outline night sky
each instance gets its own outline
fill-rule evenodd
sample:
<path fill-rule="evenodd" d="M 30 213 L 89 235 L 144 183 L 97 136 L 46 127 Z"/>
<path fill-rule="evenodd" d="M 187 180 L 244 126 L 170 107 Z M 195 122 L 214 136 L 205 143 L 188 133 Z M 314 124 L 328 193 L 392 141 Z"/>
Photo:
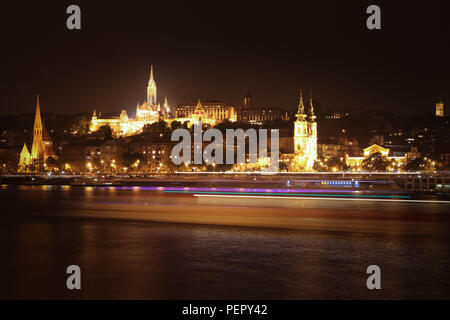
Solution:
<path fill-rule="evenodd" d="M 384 109 L 399 113 L 432 111 L 433 103 L 440 97 L 448 103 L 450 95 L 449 12 L 444 9 L 444 1 L 427 1 L 417 5 L 409 1 L 397 1 L 393 4 L 369 1 L 332 1 L 259 2 L 131 1 L 56 1 L 52 4 L 23 3 L 2 5 L 1 26 L 1 113 L 34 112 L 35 94 L 40 93 L 42 111 L 69 114 L 96 109 L 104 112 L 118 112 L 124 107 L 132 117 L 137 103 L 145 100 L 150 64 L 154 65 L 159 102 L 167 96 L 171 105 L 197 100 L 221 100 L 231 104 L 240 104 L 246 92 L 251 91 L 253 105 L 279 107 L 294 111 L 298 105 L 298 89 L 313 90 L 314 99 L 326 109 L 343 108 Z M 82 12 L 82 31 L 71 31 L 66 28 L 66 7 L 71 4 L 80 5 Z M 382 30 L 369 31 L 366 27 L 366 7 L 371 4 L 381 5 Z"/>

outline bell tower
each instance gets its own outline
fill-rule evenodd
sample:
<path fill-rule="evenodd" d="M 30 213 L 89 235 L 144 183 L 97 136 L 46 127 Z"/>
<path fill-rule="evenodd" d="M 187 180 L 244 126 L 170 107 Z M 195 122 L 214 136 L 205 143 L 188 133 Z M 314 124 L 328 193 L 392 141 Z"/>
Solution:
<path fill-rule="evenodd" d="M 306 121 L 307 115 L 305 111 L 302 94 L 302 90 L 300 90 L 300 96 L 299 101 L 298 110 L 296 114 L 296 120 L 294 124 L 294 154 L 301 154 L 305 153 L 307 136 L 308 134 L 308 122 Z"/>
<path fill-rule="evenodd" d="M 312 91 L 310 94 L 310 105 L 308 118 L 308 135 L 307 156 L 308 157 L 307 164 L 308 169 L 312 169 L 314 162 L 317 158 L 317 126 L 316 117 L 314 113 L 314 109 L 312 97 Z"/>

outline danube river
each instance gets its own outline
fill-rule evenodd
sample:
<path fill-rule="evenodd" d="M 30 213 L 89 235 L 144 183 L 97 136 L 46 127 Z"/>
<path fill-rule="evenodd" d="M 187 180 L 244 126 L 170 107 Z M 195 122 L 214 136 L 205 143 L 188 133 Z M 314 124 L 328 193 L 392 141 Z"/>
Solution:
<path fill-rule="evenodd" d="M 289 199 L 278 196 L 276 190 L 257 190 L 233 189 L 206 191 L 198 188 L 96 187 L 42 186 L 4 186 L 0 187 L 0 200 L 2 205 L 0 229 L 1 275 L 0 298 L 117 299 L 351 299 L 450 298 L 450 205 L 444 197 L 427 197 L 418 201 L 407 195 L 386 194 L 381 195 L 347 194 L 298 191 Z M 82 289 L 70 291 L 66 288 L 66 267 L 77 264 L 81 269 Z M 366 286 L 366 267 L 377 264 L 381 269 L 381 290 L 368 290 Z"/>

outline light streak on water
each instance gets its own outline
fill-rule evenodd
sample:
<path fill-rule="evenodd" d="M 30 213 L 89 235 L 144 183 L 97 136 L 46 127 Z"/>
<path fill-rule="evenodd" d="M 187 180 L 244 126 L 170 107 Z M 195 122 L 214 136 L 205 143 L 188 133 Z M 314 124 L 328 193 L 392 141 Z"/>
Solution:
<path fill-rule="evenodd" d="M 371 195 L 349 194 L 329 194 L 307 193 L 297 193 L 275 192 L 228 192 L 206 191 L 163 191 L 166 193 L 176 193 L 199 194 L 220 194 L 243 195 L 262 195 L 295 196 L 305 196 L 328 197 L 344 197 L 367 198 L 391 198 L 410 199 L 410 196 L 402 196 L 392 195 L 388 196 L 380 195 Z"/>
<path fill-rule="evenodd" d="M 363 198 L 339 198 L 323 197 L 319 198 L 315 197 L 297 197 L 275 196 L 261 196 L 253 195 L 255 196 L 243 195 L 232 195 L 210 194 L 193 194 L 193 196 L 198 197 L 205 197 L 228 198 L 243 198 L 266 199 L 270 199 L 287 200 L 285 199 L 294 200 L 323 200 L 340 201 L 338 200 L 345 201 L 368 201 L 391 202 L 402 202 L 425 203 L 429 203 L 450 204 L 450 201 L 429 200 L 399 199 L 385 199 Z"/>

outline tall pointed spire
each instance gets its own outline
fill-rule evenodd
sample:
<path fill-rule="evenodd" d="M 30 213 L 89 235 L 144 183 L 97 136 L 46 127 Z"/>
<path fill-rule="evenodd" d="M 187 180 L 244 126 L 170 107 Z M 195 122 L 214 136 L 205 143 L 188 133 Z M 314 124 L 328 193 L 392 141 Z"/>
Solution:
<path fill-rule="evenodd" d="M 35 115 L 34 128 L 42 128 L 42 124 L 40 108 L 39 95 L 39 94 L 37 95 L 36 110 Z"/>
<path fill-rule="evenodd" d="M 302 94 L 302 89 L 300 89 L 300 96 L 299 100 L 298 113 L 303 114 L 305 113 L 304 108 L 304 106 Z"/>
<path fill-rule="evenodd" d="M 316 117 L 314 113 L 314 109 L 312 95 L 312 89 L 310 92 L 310 101 L 309 116 L 313 121 Z"/>
<path fill-rule="evenodd" d="M 150 77 L 147 88 L 147 103 L 150 105 L 156 105 L 157 103 L 157 90 L 156 83 L 154 79 L 153 70 L 153 65 L 151 65 L 150 76 Z"/>
<path fill-rule="evenodd" d="M 40 171 L 42 169 L 41 165 L 43 164 L 44 152 L 44 148 L 42 139 L 43 133 L 43 128 L 41 116 L 39 99 L 39 95 L 37 95 L 36 111 L 33 132 L 33 142 L 31 150 L 31 157 L 32 161 L 36 164 L 36 171 Z"/>
<path fill-rule="evenodd" d="M 302 93 L 302 89 L 300 89 L 300 95 L 298 109 L 296 116 L 299 120 L 303 120 L 306 116 L 303 100 Z"/>

